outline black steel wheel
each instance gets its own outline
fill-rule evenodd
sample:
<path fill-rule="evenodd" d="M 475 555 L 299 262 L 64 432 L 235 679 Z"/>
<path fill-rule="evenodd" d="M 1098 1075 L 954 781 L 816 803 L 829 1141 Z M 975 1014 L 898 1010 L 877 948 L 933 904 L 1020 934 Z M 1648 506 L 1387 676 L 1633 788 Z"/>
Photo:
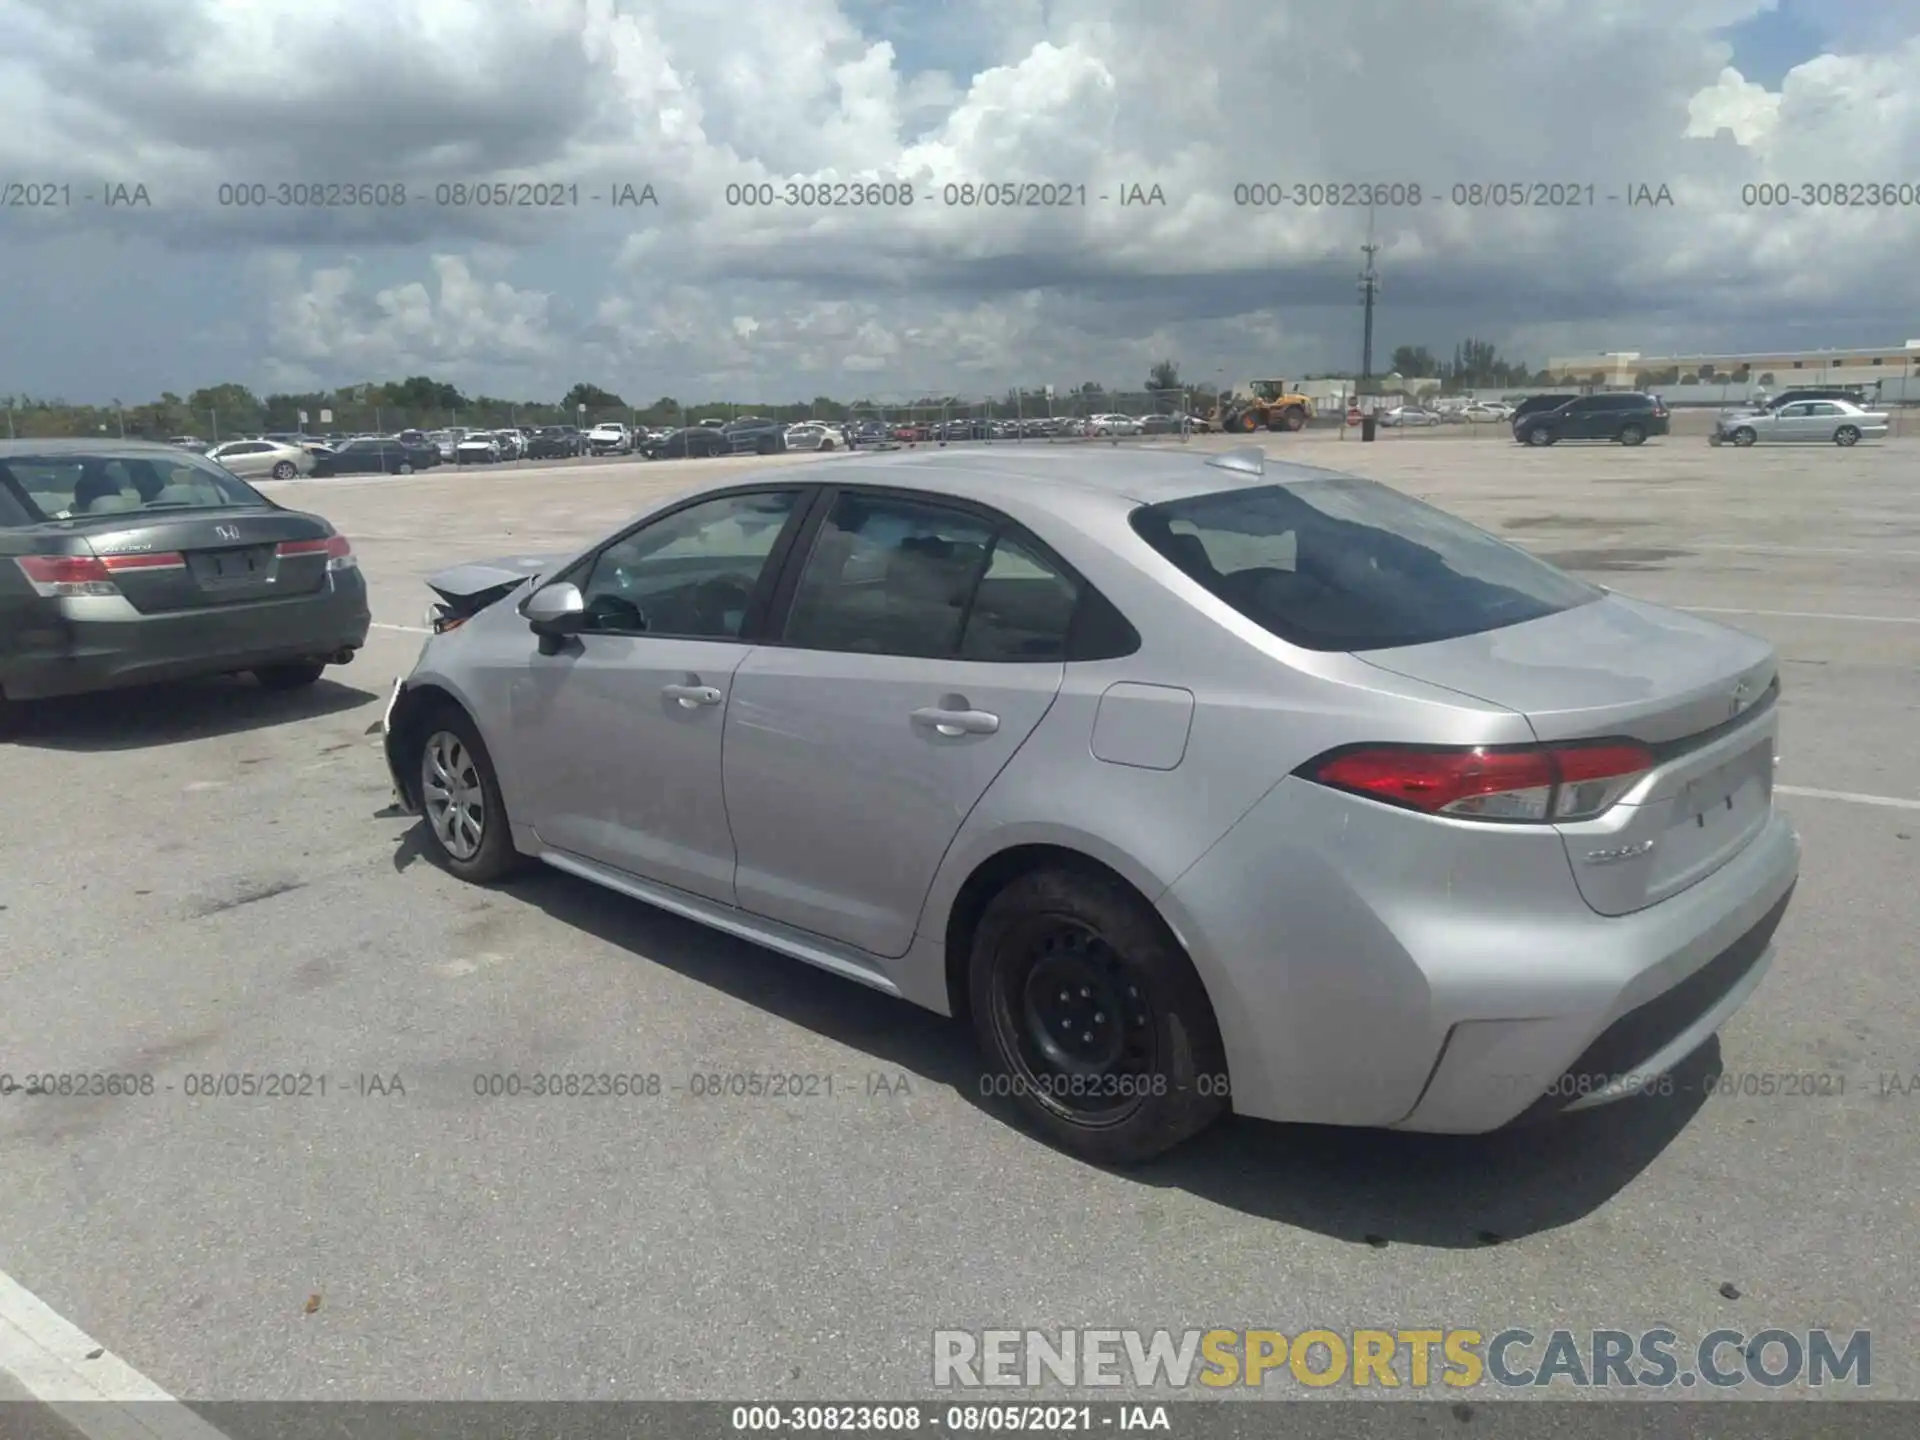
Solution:
<path fill-rule="evenodd" d="M 1125 1164 L 1149 1160 L 1203 1130 L 1227 1108 L 1229 1092 L 1217 1024 L 1202 982 L 1155 912 L 1129 888 L 1107 875 L 1063 869 L 1031 873 L 1014 881 L 988 904 L 975 934 L 969 969 L 970 1000 L 975 1029 L 987 1063 L 982 1093 L 1010 1101 L 1035 1128 L 1065 1149 L 1098 1163 Z"/>

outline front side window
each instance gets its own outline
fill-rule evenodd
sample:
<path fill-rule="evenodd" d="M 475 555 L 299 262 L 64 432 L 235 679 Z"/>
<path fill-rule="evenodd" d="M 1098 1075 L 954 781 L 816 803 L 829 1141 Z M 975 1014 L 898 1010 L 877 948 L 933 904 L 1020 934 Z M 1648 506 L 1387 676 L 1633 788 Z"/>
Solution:
<path fill-rule="evenodd" d="M 269 502 L 231 472 L 216 463 L 184 453 L 159 456 L 129 453 L 18 455 L 0 459 L 0 488 L 10 491 L 37 519 L 73 519 L 105 514 L 236 507 L 269 508 Z"/>
<path fill-rule="evenodd" d="M 1202 587 L 1263 628 L 1291 644 L 1316 651 L 1359 651 L 1435 642 L 1517 624 L 1597 600 L 1604 593 L 1453 516 L 1371 481 L 1342 477 L 1222 492 L 1142 508 L 1131 517 L 1134 529 L 1150 546 Z"/>
<path fill-rule="evenodd" d="M 801 492 L 795 490 L 722 496 L 689 506 L 644 526 L 603 549 L 593 561 L 582 589 L 591 631 L 718 639 L 739 639 L 749 602 Z"/>

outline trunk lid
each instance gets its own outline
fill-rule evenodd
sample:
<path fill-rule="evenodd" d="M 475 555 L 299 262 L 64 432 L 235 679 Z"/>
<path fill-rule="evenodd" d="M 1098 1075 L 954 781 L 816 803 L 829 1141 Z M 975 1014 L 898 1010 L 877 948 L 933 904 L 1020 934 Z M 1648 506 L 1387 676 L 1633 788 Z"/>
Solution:
<path fill-rule="evenodd" d="M 1655 605 L 1609 594 L 1600 600 L 1527 623 L 1427 645 L 1366 652 L 1359 657 L 1380 668 L 1521 712 L 1544 743 L 1627 736 L 1652 748 L 1658 767 L 1626 799 L 1595 820 L 1557 825 L 1581 891 L 1592 908 L 1606 915 L 1626 914 L 1656 903 L 1713 874 L 1761 832 L 1771 815 L 1777 729 L 1777 658 L 1771 643 L 1747 633 Z"/>
<path fill-rule="evenodd" d="M 280 557 L 276 550 L 281 541 L 323 539 L 332 533 L 322 520 L 294 511 L 245 506 L 169 511 L 148 508 L 81 531 L 95 556 L 180 556 L 185 564 L 159 564 L 116 571 L 115 583 L 135 609 L 148 614 L 215 607 L 316 593 L 327 583 L 327 555 L 317 552 Z"/>

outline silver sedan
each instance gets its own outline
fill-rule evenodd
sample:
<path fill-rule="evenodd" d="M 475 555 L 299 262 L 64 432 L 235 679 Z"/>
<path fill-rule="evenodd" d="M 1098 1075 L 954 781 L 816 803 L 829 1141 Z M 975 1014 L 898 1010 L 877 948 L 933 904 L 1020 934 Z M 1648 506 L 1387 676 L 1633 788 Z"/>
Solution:
<path fill-rule="evenodd" d="M 1760 443 L 1829 443 L 1848 448 L 1863 439 L 1885 438 L 1890 428 L 1887 413 L 1870 411 L 1844 400 L 1826 399 L 1794 402 L 1774 409 L 1752 411 L 1720 417 L 1710 439 L 1714 444 L 1727 443 L 1742 447 Z"/>
<path fill-rule="evenodd" d="M 854 455 L 832 471 L 791 466 L 668 501 L 579 554 L 476 563 L 436 576 L 435 633 L 388 703 L 384 745 L 394 786 L 438 864 L 479 884 L 536 861 L 971 1025 L 986 1059 L 981 1084 L 1052 1141 L 1098 1162 L 1139 1162 L 1231 1111 L 1271 1120 L 1470 1133 L 1636 1095 L 1707 1040 L 1759 985 L 1799 870 L 1799 841 L 1772 801 L 1779 684 L 1775 650 L 1753 634 L 1593 587 L 1464 522 L 1377 483 L 1239 452 L 1204 460 L 1178 451 L 1010 449 Z"/>
<path fill-rule="evenodd" d="M 304 447 L 276 441 L 257 439 L 226 442 L 212 446 L 206 453 L 207 457 L 235 475 L 248 479 L 291 479 L 311 473 L 314 467 L 314 456 Z"/>

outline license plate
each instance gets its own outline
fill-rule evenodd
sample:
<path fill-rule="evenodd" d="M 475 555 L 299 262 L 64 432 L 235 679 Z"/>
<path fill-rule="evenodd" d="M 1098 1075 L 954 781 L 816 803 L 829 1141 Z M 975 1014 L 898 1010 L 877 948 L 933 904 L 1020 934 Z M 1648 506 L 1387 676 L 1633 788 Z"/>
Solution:
<path fill-rule="evenodd" d="M 203 552 L 193 557 L 196 576 L 203 581 L 224 582 L 246 581 L 258 578 L 266 569 L 265 555 L 257 548 Z"/>
<path fill-rule="evenodd" d="M 390 733 L 392 716 L 405 683 L 404 677 L 395 681 L 382 717 L 381 730 L 383 735 Z"/>

